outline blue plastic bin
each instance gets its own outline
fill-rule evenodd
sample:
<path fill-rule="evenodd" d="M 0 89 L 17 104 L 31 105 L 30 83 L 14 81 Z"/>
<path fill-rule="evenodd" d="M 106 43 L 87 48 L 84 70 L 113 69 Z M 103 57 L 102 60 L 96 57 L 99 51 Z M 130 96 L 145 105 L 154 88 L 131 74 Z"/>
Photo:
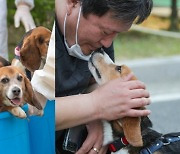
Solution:
<path fill-rule="evenodd" d="M 0 154 L 55 154 L 55 112 L 54 101 L 48 101 L 45 108 L 43 117 L 35 116 L 31 116 L 27 118 L 29 119 L 22 119 L 15 117 L 8 112 L 4 112 L 0 113 Z M 28 108 L 26 104 L 23 108 L 27 112 Z"/>
<path fill-rule="evenodd" d="M 32 116 L 30 117 L 29 126 L 29 134 L 30 140 L 31 154 L 55 154 L 55 101 L 48 101 L 45 108 L 44 112 L 44 116 L 40 117 L 36 116 Z"/>
<path fill-rule="evenodd" d="M 26 119 L 22 119 L 15 117 L 11 114 L 8 112 L 3 112 L 1 113 L 0 114 L 0 153 L 3 154 L 30 154 L 30 146 L 29 137 L 28 120 Z M 23 108 L 26 112 L 28 108 L 26 104 Z"/>

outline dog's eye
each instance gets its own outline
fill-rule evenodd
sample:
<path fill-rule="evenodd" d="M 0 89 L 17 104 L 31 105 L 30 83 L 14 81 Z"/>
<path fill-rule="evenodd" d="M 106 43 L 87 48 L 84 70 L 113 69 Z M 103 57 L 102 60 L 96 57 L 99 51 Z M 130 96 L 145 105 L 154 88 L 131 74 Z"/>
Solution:
<path fill-rule="evenodd" d="M 1 81 L 4 85 L 5 84 L 9 82 L 9 78 L 5 77 L 6 78 L 1 79 Z"/>
<path fill-rule="evenodd" d="M 18 75 L 17 78 L 18 81 L 22 81 L 23 77 L 20 75 Z"/>
<path fill-rule="evenodd" d="M 115 69 L 116 70 L 121 73 L 121 66 L 116 66 Z"/>
<path fill-rule="evenodd" d="M 49 46 L 49 42 L 50 41 L 46 42 L 47 46 Z"/>

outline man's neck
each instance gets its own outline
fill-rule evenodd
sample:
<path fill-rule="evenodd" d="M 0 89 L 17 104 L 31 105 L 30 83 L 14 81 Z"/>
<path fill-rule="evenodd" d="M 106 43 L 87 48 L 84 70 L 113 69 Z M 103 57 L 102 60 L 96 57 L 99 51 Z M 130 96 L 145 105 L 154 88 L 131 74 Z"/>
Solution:
<path fill-rule="evenodd" d="M 66 0 L 56 0 L 55 2 L 56 4 L 55 5 L 56 19 L 58 23 L 58 26 L 62 34 L 64 35 L 63 27 L 64 29 L 63 25 L 65 24 L 63 24 L 66 11 Z"/>

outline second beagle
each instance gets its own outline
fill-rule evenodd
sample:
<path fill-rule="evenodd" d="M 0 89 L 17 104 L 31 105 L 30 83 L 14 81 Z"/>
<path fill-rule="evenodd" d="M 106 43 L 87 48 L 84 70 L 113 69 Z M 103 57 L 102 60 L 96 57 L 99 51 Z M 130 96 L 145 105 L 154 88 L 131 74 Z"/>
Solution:
<path fill-rule="evenodd" d="M 26 33 L 25 34 L 22 39 L 18 46 L 15 49 L 15 55 L 19 58 L 14 58 L 12 61 L 12 65 L 18 67 L 22 70 L 24 71 L 26 67 L 30 72 L 34 72 L 35 70 L 42 69 L 46 61 L 47 52 L 51 34 L 51 31 L 48 29 L 44 27 L 40 26 L 31 30 Z"/>
<path fill-rule="evenodd" d="M 21 108 L 25 103 L 29 103 L 31 105 L 35 106 L 37 109 L 42 110 L 42 106 L 41 105 L 36 98 L 36 97 L 33 91 L 31 84 L 29 80 L 24 74 L 23 72 L 16 67 L 14 66 L 6 66 L 0 68 L 0 111 L 7 111 L 11 112 L 14 116 L 16 116 L 20 118 L 26 118 L 26 114 Z"/>

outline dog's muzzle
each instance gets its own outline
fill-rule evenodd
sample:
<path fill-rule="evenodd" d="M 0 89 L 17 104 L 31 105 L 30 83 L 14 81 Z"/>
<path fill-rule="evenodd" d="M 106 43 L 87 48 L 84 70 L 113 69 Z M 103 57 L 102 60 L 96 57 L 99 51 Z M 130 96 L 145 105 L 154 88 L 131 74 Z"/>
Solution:
<path fill-rule="evenodd" d="M 97 52 L 93 52 L 93 53 L 90 58 L 89 61 L 93 67 L 94 67 L 98 78 L 102 78 L 101 77 L 100 73 L 96 67 L 93 62 L 93 58 L 95 55 L 96 53 L 97 55 Z"/>
<path fill-rule="evenodd" d="M 21 91 L 21 89 L 17 87 L 14 87 L 12 90 L 13 95 L 15 96 L 19 96 Z"/>

